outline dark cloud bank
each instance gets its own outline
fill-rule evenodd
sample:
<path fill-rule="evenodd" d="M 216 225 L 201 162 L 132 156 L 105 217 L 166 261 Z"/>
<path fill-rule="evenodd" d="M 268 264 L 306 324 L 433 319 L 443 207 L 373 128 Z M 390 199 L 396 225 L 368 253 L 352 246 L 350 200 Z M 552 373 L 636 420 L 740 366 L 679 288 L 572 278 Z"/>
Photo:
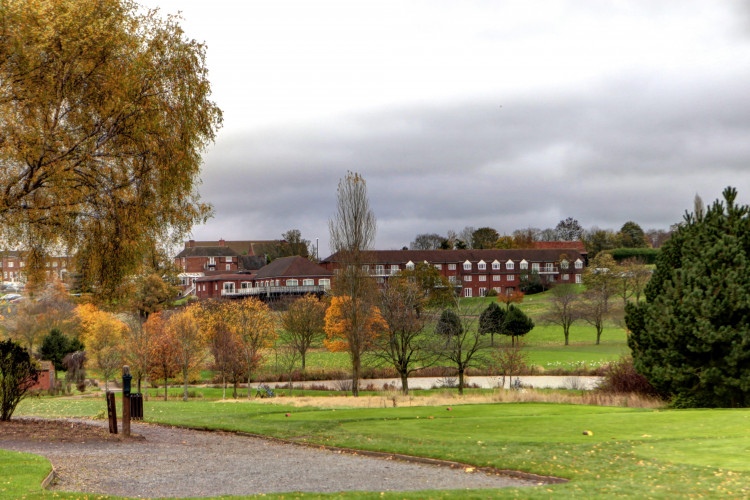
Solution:
<path fill-rule="evenodd" d="M 750 93 L 746 92 L 750 74 L 744 73 L 731 80 L 714 81 L 708 76 L 698 81 L 664 81 L 658 73 L 607 83 L 589 92 L 466 102 L 440 107 L 416 107 L 348 117 L 303 128 L 264 131 L 221 138 L 206 160 L 201 193 L 216 209 L 216 218 L 193 232 L 198 238 L 273 238 L 290 228 L 300 228 L 305 238 L 321 240 L 321 254 L 328 243 L 327 219 L 334 213 L 336 183 L 349 170 L 360 172 L 367 180 L 371 205 L 378 219 L 377 247 L 386 249 L 404 246 L 418 233 L 459 230 L 465 226 L 493 226 L 502 233 L 526 226 L 551 227 L 564 217 L 574 216 L 586 227 L 618 228 L 631 219 L 646 227 L 665 228 L 680 219 L 698 192 L 707 203 L 717 198 L 726 185 L 738 186 L 742 202 L 750 200 Z"/>

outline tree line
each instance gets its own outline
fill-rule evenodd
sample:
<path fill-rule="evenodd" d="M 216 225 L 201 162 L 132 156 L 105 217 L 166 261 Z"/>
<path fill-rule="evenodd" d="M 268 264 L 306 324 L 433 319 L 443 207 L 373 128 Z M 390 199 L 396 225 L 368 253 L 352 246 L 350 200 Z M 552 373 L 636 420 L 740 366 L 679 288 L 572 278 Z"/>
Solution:
<path fill-rule="evenodd" d="M 569 217 L 559 222 L 554 228 L 541 229 L 533 227 L 515 230 L 510 234 L 501 234 L 495 229 L 491 227 L 476 228 L 468 226 L 459 232 L 449 231 L 444 235 L 436 233 L 419 233 L 407 248 L 414 250 L 495 249 L 529 248 L 534 242 L 545 241 L 582 241 L 591 257 L 605 250 L 620 248 L 659 248 L 669 237 L 672 230 L 651 229 L 644 231 L 636 222 L 628 221 L 617 231 L 595 227 L 586 230 L 574 219 Z"/>

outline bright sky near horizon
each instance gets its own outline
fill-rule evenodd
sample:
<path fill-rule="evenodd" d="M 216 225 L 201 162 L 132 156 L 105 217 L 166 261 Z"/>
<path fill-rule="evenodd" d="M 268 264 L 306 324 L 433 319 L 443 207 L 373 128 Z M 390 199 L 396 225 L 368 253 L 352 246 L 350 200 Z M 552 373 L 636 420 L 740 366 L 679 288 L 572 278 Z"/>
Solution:
<path fill-rule="evenodd" d="M 367 180 L 370 201 L 378 220 L 377 248 L 386 249 L 408 245 L 417 233 L 459 231 L 465 226 L 492 226 L 502 233 L 525 227 L 553 227 L 561 219 L 572 215 L 585 227 L 617 228 L 630 219 L 646 228 L 665 228 L 679 220 L 697 192 L 708 203 L 719 197 L 724 186 L 736 185 L 743 203 L 750 199 L 750 92 L 750 3 L 741 0 L 636 2 L 554 1 L 540 3 L 520 1 L 245 1 L 141 0 L 141 4 L 171 14 L 181 10 L 186 36 L 205 42 L 213 98 L 224 111 L 225 123 L 205 157 L 201 195 L 217 209 L 214 219 L 192 231 L 195 239 L 271 239 L 294 227 L 308 239 L 319 238 L 323 255 L 328 243 L 327 219 L 334 213 L 337 181 L 349 170 L 360 172 Z"/>

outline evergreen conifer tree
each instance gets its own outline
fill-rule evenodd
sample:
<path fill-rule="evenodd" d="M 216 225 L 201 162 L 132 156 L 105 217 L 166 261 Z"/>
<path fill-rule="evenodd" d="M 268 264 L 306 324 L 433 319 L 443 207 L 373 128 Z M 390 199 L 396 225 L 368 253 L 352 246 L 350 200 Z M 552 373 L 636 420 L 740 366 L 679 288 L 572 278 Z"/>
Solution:
<path fill-rule="evenodd" d="M 638 304 L 629 303 L 626 309 L 626 324 L 631 332 L 628 343 L 633 352 L 634 365 L 658 390 L 673 398 L 674 406 L 691 407 L 750 407 L 750 244 L 750 206 L 735 204 L 737 191 L 731 187 L 724 190 L 724 202 L 716 201 L 704 213 L 686 214 L 685 220 L 662 249 L 653 276 L 645 290 L 646 302 Z"/>

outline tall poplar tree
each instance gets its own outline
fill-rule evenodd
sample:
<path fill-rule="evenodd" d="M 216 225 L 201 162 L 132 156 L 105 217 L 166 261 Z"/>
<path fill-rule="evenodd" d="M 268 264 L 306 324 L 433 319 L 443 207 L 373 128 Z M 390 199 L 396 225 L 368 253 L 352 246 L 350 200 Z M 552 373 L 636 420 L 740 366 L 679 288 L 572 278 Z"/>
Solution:
<path fill-rule="evenodd" d="M 631 332 L 628 343 L 633 352 L 634 367 L 661 392 L 673 398 L 673 405 L 688 407 L 750 407 L 750 275 L 747 271 L 750 265 L 750 206 L 736 204 L 737 190 L 728 186 L 723 192 L 724 202 L 717 200 L 703 213 L 686 213 L 684 221 L 663 246 L 652 278 L 645 290 L 646 301 L 638 304 L 628 303 L 626 310 L 626 323 Z"/>

